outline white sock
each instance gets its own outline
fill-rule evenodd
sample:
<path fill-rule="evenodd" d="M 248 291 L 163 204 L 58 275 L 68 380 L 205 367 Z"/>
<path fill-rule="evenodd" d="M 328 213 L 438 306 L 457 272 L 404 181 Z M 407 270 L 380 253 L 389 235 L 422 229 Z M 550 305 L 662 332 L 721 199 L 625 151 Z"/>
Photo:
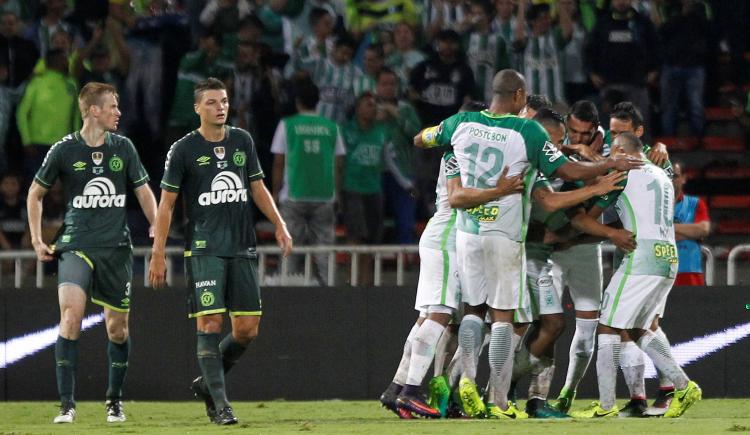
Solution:
<path fill-rule="evenodd" d="M 621 340 L 620 335 L 604 334 L 598 334 L 598 352 L 596 365 L 600 399 L 600 404 L 603 409 L 608 410 L 615 406 L 616 392 L 617 370 L 619 365 Z"/>
<path fill-rule="evenodd" d="M 656 367 L 668 378 L 672 381 L 676 389 L 680 390 L 685 388 L 689 380 L 685 373 L 673 357 L 670 350 L 669 342 L 657 334 L 649 330 L 648 329 L 638 341 L 638 346 L 649 356 Z"/>
<path fill-rule="evenodd" d="M 504 322 L 494 322 L 492 325 L 488 357 L 490 368 L 490 377 L 493 388 L 493 393 L 492 402 L 503 410 L 507 409 L 507 396 L 510 386 L 513 364 L 513 358 L 512 341 L 513 329 L 512 324 Z"/>
<path fill-rule="evenodd" d="M 457 345 L 457 335 L 450 327 L 446 327 L 437 344 L 435 353 L 434 372 L 434 376 L 440 376 L 445 374 L 445 367 L 456 353 Z"/>
<path fill-rule="evenodd" d="M 620 361 L 620 366 L 622 370 L 626 384 L 629 390 L 631 399 L 646 399 L 644 374 L 645 370 L 644 354 L 634 341 L 621 342 Z"/>
<path fill-rule="evenodd" d="M 569 361 L 564 388 L 570 391 L 575 391 L 578 385 L 585 374 L 593 356 L 594 351 L 596 330 L 599 319 L 586 319 L 576 318 L 576 329 L 571 344 L 569 354 Z"/>
<path fill-rule="evenodd" d="M 473 315 L 466 315 L 462 320 L 459 329 L 458 337 L 461 351 L 461 358 L 462 376 L 475 382 L 478 359 L 478 355 L 481 351 L 481 347 L 483 338 L 483 320 L 477 316 Z"/>
<path fill-rule="evenodd" d="M 667 389 L 669 388 L 674 389 L 674 385 L 672 381 L 660 370 L 657 367 L 656 370 L 658 375 L 659 383 L 659 389 Z M 660 337 L 669 345 L 669 341 L 661 327 L 659 327 L 655 332 L 656 335 Z"/>
<path fill-rule="evenodd" d="M 545 358 L 540 359 L 540 364 L 533 368 L 531 374 L 531 380 L 528 391 L 529 399 L 537 398 L 546 401 L 548 396 L 555 369 L 554 362 L 551 358 L 543 357 Z"/>
<path fill-rule="evenodd" d="M 406 384 L 406 380 L 409 368 L 412 348 L 412 341 L 419 328 L 419 325 L 415 323 L 409 333 L 404 345 L 402 357 L 392 382 L 402 386 Z"/>
<path fill-rule="evenodd" d="M 411 356 L 407 378 L 407 385 L 420 386 L 435 356 L 435 349 L 445 327 L 439 323 L 430 319 L 425 319 L 415 336 L 412 342 L 412 349 Z"/>

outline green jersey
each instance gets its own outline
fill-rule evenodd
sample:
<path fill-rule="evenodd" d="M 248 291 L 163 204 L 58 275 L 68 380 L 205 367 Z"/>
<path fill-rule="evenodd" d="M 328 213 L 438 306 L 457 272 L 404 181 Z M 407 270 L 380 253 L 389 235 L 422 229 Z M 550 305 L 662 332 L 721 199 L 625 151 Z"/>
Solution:
<path fill-rule="evenodd" d="M 537 202 L 532 200 L 530 213 L 529 226 L 525 247 L 527 258 L 531 258 L 543 261 L 547 260 L 553 252 L 553 246 L 543 243 L 545 230 L 557 231 L 566 226 L 569 222 L 564 210 L 559 210 L 552 212 L 547 211 Z M 538 175 L 531 192 L 539 188 L 544 189 L 554 189 L 553 185 L 544 176 Z"/>
<path fill-rule="evenodd" d="M 479 100 L 488 102 L 492 100 L 492 82 L 496 72 L 510 67 L 510 62 L 506 43 L 502 35 L 495 33 L 481 34 L 477 32 L 473 32 L 468 37 L 465 43 L 465 47 L 468 59 L 468 63 L 474 74 L 476 85 L 474 97 Z"/>
<path fill-rule="evenodd" d="M 474 234 L 502 236 L 515 241 L 524 241 L 529 213 L 529 196 L 538 170 L 548 177 L 568 160 L 549 140 L 549 136 L 539 123 L 510 115 L 498 115 L 488 111 L 459 113 L 443 121 L 437 129 L 429 129 L 423 133 L 423 140 L 427 146 L 442 145 L 452 146 L 461 171 L 461 180 L 464 187 L 484 189 L 494 187 L 504 167 L 509 167 L 508 177 L 524 173 L 526 189 L 523 194 L 514 194 L 459 212 L 458 230 Z"/>
<path fill-rule="evenodd" d="M 271 146 L 271 153 L 285 155 L 285 164 L 283 185 L 279 194 L 281 200 L 289 199 L 295 201 L 320 201 L 324 202 L 333 200 L 335 193 L 335 156 L 345 155 L 345 148 L 338 127 L 333 121 L 315 114 L 301 113 L 281 120 L 277 127 Z"/>
<path fill-rule="evenodd" d="M 558 30 L 551 30 L 544 35 L 528 38 L 521 62 L 522 71 L 526 80 L 526 89 L 528 94 L 540 94 L 545 95 L 554 103 L 565 103 L 562 65 L 563 49 L 565 45 L 562 36 Z"/>
<path fill-rule="evenodd" d="M 352 120 L 344 125 L 343 136 L 347 152 L 343 183 L 343 189 L 347 191 L 368 194 L 381 192 L 381 174 L 384 168 L 384 151 L 389 140 L 388 131 L 383 123 L 375 123 L 367 130 L 362 130 L 356 120 Z"/>
<path fill-rule="evenodd" d="M 162 189 L 172 192 L 182 192 L 187 209 L 188 223 L 186 234 L 186 256 L 197 255 L 206 255 L 226 257 L 254 257 L 256 242 L 250 202 L 251 197 L 248 191 L 250 182 L 262 179 L 264 175 L 259 163 L 254 143 L 250 134 L 242 129 L 226 126 L 224 139 L 220 142 L 209 142 L 196 130 L 174 143 L 167 154 L 164 176 L 161 183 Z"/>
<path fill-rule="evenodd" d="M 46 188 L 51 188 L 57 179 L 61 181 L 67 202 L 63 228 L 55 245 L 56 251 L 66 251 L 87 248 L 102 248 L 130 246 L 130 234 L 127 226 L 126 193 L 128 187 L 136 188 L 146 183 L 149 178 L 131 141 L 126 137 L 111 133 L 105 133 L 105 142 L 101 146 L 93 147 L 87 145 L 78 131 L 65 137 L 51 147 L 35 177 L 35 181 Z"/>

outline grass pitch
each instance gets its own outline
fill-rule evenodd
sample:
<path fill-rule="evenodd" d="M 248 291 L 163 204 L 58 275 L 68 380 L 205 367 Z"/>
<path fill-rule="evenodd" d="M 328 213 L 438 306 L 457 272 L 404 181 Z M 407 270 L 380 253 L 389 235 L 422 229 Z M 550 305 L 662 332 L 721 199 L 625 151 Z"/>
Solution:
<path fill-rule="evenodd" d="M 128 422 L 117 424 L 106 424 L 103 403 L 79 402 L 77 408 L 78 414 L 76 423 L 71 425 L 54 425 L 50 422 L 57 413 L 57 404 L 50 402 L 0 402 L 0 434 L 113 433 L 152 433 L 167 434 L 218 433 L 319 433 L 410 434 L 504 433 L 545 434 L 642 434 L 693 433 L 704 434 L 750 432 L 750 399 L 714 399 L 698 402 L 680 419 L 663 419 L 541 420 L 508 421 L 488 420 L 423 420 L 401 421 L 393 414 L 384 410 L 374 401 L 333 401 L 299 402 L 274 401 L 262 402 L 235 402 L 233 405 L 241 423 L 228 427 L 219 427 L 209 423 L 200 402 L 124 402 Z M 589 402 L 582 399 L 576 402 L 577 407 L 583 407 Z"/>

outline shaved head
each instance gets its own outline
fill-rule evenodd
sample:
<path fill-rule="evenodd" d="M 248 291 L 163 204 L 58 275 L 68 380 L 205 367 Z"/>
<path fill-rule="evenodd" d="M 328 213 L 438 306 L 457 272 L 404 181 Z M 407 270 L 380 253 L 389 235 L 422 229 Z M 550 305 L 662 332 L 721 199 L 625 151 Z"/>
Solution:
<path fill-rule="evenodd" d="M 618 135 L 615 139 L 613 145 L 617 147 L 621 147 L 624 151 L 629 153 L 636 152 L 641 152 L 643 148 L 643 144 L 638 137 L 634 134 L 630 132 L 623 132 Z"/>
<path fill-rule="evenodd" d="M 510 96 L 520 89 L 525 89 L 525 79 L 518 71 L 511 69 L 505 69 L 496 73 L 493 79 L 492 86 L 493 93 L 505 97 Z"/>

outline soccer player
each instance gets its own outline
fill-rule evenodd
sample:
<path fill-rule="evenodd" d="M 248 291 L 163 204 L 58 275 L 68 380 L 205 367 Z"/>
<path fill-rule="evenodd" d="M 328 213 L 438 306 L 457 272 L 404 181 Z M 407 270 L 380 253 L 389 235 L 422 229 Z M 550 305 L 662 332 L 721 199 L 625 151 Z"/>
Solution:
<path fill-rule="evenodd" d="M 256 267 L 255 237 L 250 198 L 275 227 L 275 238 L 285 257 L 292 251 L 292 240 L 287 228 L 262 180 L 264 175 L 260 167 L 254 142 L 247 131 L 225 125 L 229 107 L 225 84 L 214 78 L 209 78 L 196 84 L 194 109 L 200 118 L 200 127 L 173 144 L 167 155 L 150 264 L 149 279 L 154 288 L 165 284 L 165 244 L 178 194 L 182 191 L 187 210 L 188 222 L 185 257 L 190 317 L 197 320 L 197 356 L 202 375 L 193 381 L 192 388 L 197 397 L 204 400 L 209 419 L 219 425 L 236 424 L 237 420 L 227 399 L 225 388 L 225 375 L 239 359 L 251 341 L 257 336 L 262 307 Z M 232 333 L 221 339 L 223 313 L 229 311 Z"/>
<path fill-rule="evenodd" d="M 489 355 L 492 381 L 495 393 L 488 414 L 497 418 L 523 418 L 527 415 L 508 404 L 507 396 L 512 368 L 513 329 L 512 325 L 514 310 L 525 305 L 522 295 L 525 290 L 523 250 L 530 183 L 526 192 L 507 196 L 458 213 L 456 238 L 458 266 L 462 279 L 462 294 L 466 313 L 459 329 L 463 374 L 458 387 L 464 410 L 473 418 L 486 412 L 475 383 L 476 369 L 475 352 L 481 345 L 483 337 L 482 327 L 488 306 L 492 321 Z M 452 145 L 461 171 L 461 182 L 464 187 L 484 189 L 494 186 L 504 167 L 508 165 L 510 177 L 525 172 L 524 180 L 530 181 L 539 169 L 546 175 L 556 174 L 564 179 L 590 179 L 614 168 L 625 170 L 640 164 L 633 159 L 609 159 L 594 163 L 569 162 L 549 140 L 548 135 L 538 123 L 515 116 L 527 102 L 524 77 L 514 70 L 503 70 L 497 73 L 493 81 L 493 99 L 489 110 L 477 113 L 471 112 L 459 113 L 443 121 L 439 126 L 427 128 L 420 133 L 423 146 Z"/>
<path fill-rule="evenodd" d="M 646 161 L 641 141 L 633 133 L 622 133 L 614 141 L 613 154 L 623 154 L 644 159 L 645 165 L 629 172 L 624 190 L 603 196 L 588 212 L 581 212 L 572 219 L 573 227 L 586 232 L 604 236 L 613 229 L 595 221 L 609 205 L 616 204 L 616 209 L 625 229 L 633 233 L 636 244 L 635 249 L 629 252 L 615 273 L 603 296 L 598 331 L 597 371 L 600 399 L 583 411 L 572 413 L 574 417 L 588 418 L 618 416 L 618 409 L 615 403 L 615 393 L 621 343 L 620 332 L 625 329 L 632 339 L 652 360 L 655 366 L 674 383 L 676 390 L 664 417 L 678 417 L 703 396 L 701 390 L 695 382 L 690 380 L 672 356 L 666 335 L 657 333 L 658 325 L 656 321 L 674 281 L 678 262 L 673 223 L 674 195 L 672 183 L 664 171 Z"/>
<path fill-rule="evenodd" d="M 78 357 L 77 347 L 87 296 L 96 304 L 103 307 L 108 338 L 109 383 L 106 394 L 107 422 L 122 422 L 126 420 L 121 401 L 123 384 L 127 370 L 130 345 L 128 315 L 130 308 L 132 269 L 132 248 L 127 224 L 126 191 L 131 187 L 149 223 L 154 224 L 156 212 L 156 200 L 147 182 L 149 178 L 132 143 L 128 138 L 115 134 L 121 114 L 118 105 L 118 95 L 115 88 L 108 84 L 92 82 L 83 87 L 77 99 L 83 122 L 81 130 L 67 136 L 52 146 L 39 169 L 29 190 L 27 201 L 28 218 L 32 243 L 40 261 L 50 261 L 58 257 L 58 293 L 61 318 L 55 350 L 57 386 L 61 401 L 60 412 L 53 423 L 73 423 L 76 416 L 74 396 L 75 374 Z M 42 238 L 41 222 L 43 198 L 58 178 L 61 182 L 67 198 L 64 224 L 55 243 L 48 246 Z"/>

